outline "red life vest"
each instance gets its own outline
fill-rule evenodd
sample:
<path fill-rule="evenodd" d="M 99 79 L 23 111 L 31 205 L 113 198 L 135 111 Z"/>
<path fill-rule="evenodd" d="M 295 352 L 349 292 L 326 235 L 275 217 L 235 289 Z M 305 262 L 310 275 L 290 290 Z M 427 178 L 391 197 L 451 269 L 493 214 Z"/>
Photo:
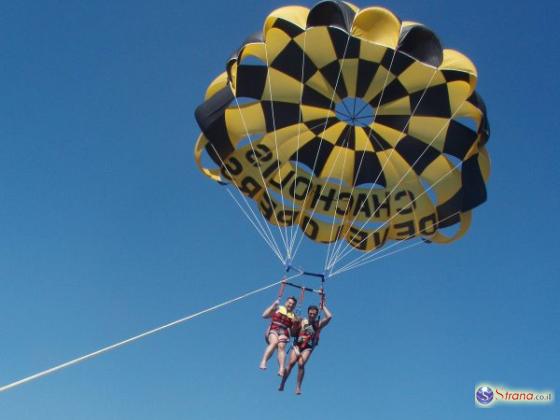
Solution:
<path fill-rule="evenodd" d="M 299 331 L 296 343 L 297 347 L 301 350 L 308 348 L 312 349 L 314 347 L 318 344 L 319 334 L 320 330 L 318 321 L 311 323 L 307 320 L 302 321 L 302 325 Z"/>
<path fill-rule="evenodd" d="M 277 310 L 276 310 L 272 316 L 272 320 L 270 328 L 272 330 L 283 329 L 287 329 L 288 331 L 292 328 L 295 317 L 293 313 L 286 310 L 284 306 L 282 306 Z"/>

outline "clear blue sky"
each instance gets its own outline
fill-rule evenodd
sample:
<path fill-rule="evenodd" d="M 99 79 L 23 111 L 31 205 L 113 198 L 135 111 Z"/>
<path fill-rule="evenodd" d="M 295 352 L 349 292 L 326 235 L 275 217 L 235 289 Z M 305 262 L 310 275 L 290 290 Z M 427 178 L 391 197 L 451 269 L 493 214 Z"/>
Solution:
<path fill-rule="evenodd" d="M 257 370 L 265 324 L 259 313 L 275 298 L 273 290 L 112 353 L 0 395 L 0 418 L 8 420 L 111 419 L 261 419 L 265 418 L 360 419 L 558 419 L 560 406 L 475 409 L 472 389 L 480 381 L 560 392 L 560 316 L 558 271 L 560 122 L 558 116 L 559 66 L 558 30 L 560 7 L 556 2 L 527 3 L 478 1 L 466 2 L 400 0 L 384 4 L 404 19 L 422 22 L 434 29 L 445 45 L 467 53 L 477 65 L 480 76 L 479 90 L 487 102 L 492 131 L 489 148 L 493 164 L 488 202 L 475 212 L 473 227 L 464 239 L 450 246 L 418 247 L 333 280 L 328 289 L 334 319 L 309 365 L 302 397 L 276 391 L 277 377 Z M 259 29 L 267 12 L 286 3 L 279 1 L 116 1 L 3 2 L 0 6 L 0 309 L 0 385 L 4 384 L 276 280 L 283 269 L 251 229 L 227 194 L 196 171 L 191 150 L 199 130 L 192 115 L 209 81 L 223 69 L 224 61 L 248 34 Z M 308 244 L 301 261 L 311 261 L 318 252 Z"/>

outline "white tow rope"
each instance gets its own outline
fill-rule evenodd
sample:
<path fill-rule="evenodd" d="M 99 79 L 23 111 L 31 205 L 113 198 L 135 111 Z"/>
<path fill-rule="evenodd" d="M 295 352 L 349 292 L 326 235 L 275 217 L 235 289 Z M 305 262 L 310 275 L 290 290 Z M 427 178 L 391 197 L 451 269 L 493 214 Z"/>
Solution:
<path fill-rule="evenodd" d="M 118 342 L 61 364 L 0 387 L 0 393 L 48 375 L 98 356 L 129 344 L 161 331 L 175 326 L 191 320 L 197 317 L 224 307 L 269 289 L 283 282 L 300 276 L 302 274 L 298 274 L 246 293 L 237 297 L 171 322 Z"/>

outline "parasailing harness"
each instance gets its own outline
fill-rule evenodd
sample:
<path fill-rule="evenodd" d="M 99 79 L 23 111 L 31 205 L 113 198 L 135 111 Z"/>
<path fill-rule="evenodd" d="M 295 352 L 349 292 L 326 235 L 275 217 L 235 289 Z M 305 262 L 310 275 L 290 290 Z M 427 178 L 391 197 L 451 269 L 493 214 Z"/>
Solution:
<path fill-rule="evenodd" d="M 290 264 L 286 264 L 286 274 L 292 271 L 296 271 L 300 275 L 320 279 L 320 288 L 313 288 L 291 282 L 284 279 L 281 281 L 278 293 L 278 300 L 281 300 L 287 287 L 292 287 L 299 290 L 299 297 L 294 310 L 297 322 L 301 322 L 301 313 L 306 292 L 319 295 L 319 310 L 318 315 L 312 326 L 313 330 L 313 334 L 305 335 L 302 342 L 298 342 L 299 334 L 294 334 L 293 340 L 288 351 L 299 345 L 305 348 L 311 340 L 310 348 L 314 348 L 319 343 L 320 333 L 319 325 L 325 302 L 325 291 L 324 284 L 328 276 L 324 273 L 309 272 Z M 274 328 L 276 320 L 273 315 L 273 317 L 269 331 Z M 288 329 L 290 336 L 292 328 Z"/>

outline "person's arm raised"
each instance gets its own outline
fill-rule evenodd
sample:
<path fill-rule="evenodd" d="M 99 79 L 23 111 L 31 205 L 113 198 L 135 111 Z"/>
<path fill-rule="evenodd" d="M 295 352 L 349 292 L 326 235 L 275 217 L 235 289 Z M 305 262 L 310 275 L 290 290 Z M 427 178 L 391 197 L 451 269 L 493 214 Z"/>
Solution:
<path fill-rule="evenodd" d="M 280 305 L 280 301 L 278 298 L 277 300 L 263 312 L 262 317 L 266 319 L 272 317 L 272 316 L 279 306 Z"/>
<path fill-rule="evenodd" d="M 324 318 L 320 321 L 319 326 L 320 328 L 324 328 L 327 324 L 328 325 L 332 318 L 332 314 L 325 304 L 323 306 Z"/>

